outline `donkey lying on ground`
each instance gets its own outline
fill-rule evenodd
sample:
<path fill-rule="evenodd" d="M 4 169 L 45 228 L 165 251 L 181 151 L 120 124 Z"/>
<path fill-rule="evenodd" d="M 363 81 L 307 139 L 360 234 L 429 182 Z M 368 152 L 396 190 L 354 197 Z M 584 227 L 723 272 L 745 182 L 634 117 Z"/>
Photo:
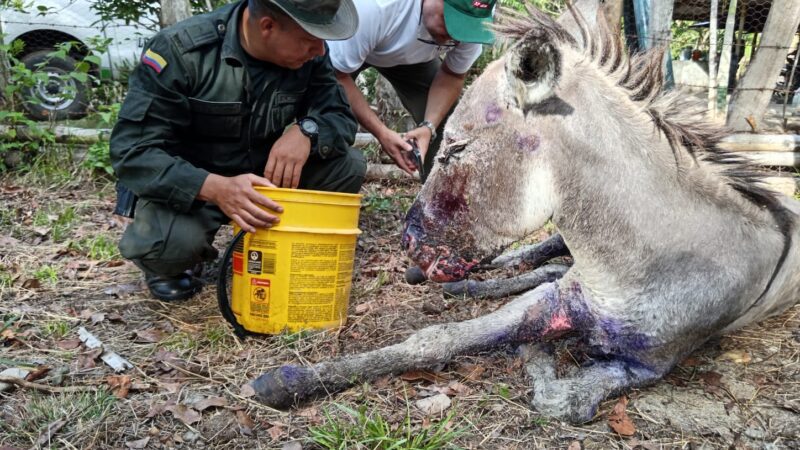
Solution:
<path fill-rule="evenodd" d="M 533 406 L 543 413 L 579 423 L 591 419 L 600 400 L 627 388 L 653 383 L 710 338 L 788 309 L 798 299 L 798 203 L 760 188 L 758 176 L 742 160 L 715 147 L 723 132 L 703 119 L 702 112 L 676 93 L 662 94 L 661 51 L 627 58 L 610 31 L 590 32 L 582 20 L 580 40 L 542 13 L 530 10 L 530 17 L 509 17 L 496 29 L 517 43 L 474 82 L 447 123 L 442 155 L 408 214 L 403 243 L 408 252 L 433 281 L 463 279 L 470 269 L 552 220 L 572 253 L 575 265 L 559 280 L 543 284 L 484 317 L 422 329 L 400 344 L 307 367 L 283 366 L 252 382 L 259 399 L 274 406 L 287 406 L 304 397 L 342 389 L 357 381 L 443 363 L 453 356 L 507 344 L 530 343 L 528 370 L 533 382 Z M 546 343 L 565 338 L 584 362 L 567 376 L 558 377 Z"/>

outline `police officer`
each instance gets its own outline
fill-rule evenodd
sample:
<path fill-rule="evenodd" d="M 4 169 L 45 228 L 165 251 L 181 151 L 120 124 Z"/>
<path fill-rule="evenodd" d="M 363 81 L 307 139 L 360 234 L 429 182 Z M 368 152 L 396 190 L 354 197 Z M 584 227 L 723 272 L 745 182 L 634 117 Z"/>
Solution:
<path fill-rule="evenodd" d="M 272 186 L 356 193 L 363 182 L 366 166 L 362 153 L 352 148 L 357 125 L 345 97 L 336 80 L 324 40 L 346 39 L 355 33 L 359 22 L 352 0 L 244 0 L 186 20 L 159 32 L 148 44 L 130 78 L 129 90 L 110 140 L 112 164 L 121 183 L 138 196 L 133 223 L 128 226 L 119 245 L 121 253 L 143 270 L 151 295 L 165 301 L 189 298 L 203 287 L 195 269 L 201 262 L 218 256 L 212 244 L 219 227 L 232 220 L 248 233 L 277 223 L 281 206 L 255 191 L 254 186 Z"/>

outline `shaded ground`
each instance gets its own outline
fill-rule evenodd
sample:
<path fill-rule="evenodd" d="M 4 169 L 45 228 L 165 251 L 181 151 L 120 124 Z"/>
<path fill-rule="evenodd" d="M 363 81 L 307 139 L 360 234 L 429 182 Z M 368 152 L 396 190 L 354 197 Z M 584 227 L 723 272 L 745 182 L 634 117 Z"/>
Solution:
<path fill-rule="evenodd" d="M 170 305 L 149 299 L 135 267 L 119 259 L 114 247 L 124 225 L 112 215 L 113 189 L 109 186 L 67 181 L 56 187 L 8 177 L 0 180 L 0 368 L 21 367 L 39 373 L 38 383 L 49 386 L 96 388 L 96 392 L 50 393 L 22 386 L 0 394 L 0 445 L 27 448 L 36 444 L 63 448 L 280 448 L 293 440 L 310 449 L 309 429 L 333 430 L 332 425 L 351 421 L 337 404 L 364 411 L 366 416 L 383 418 L 390 430 L 409 430 L 413 436 L 433 427 L 451 412 L 444 428 L 460 432 L 451 444 L 467 448 L 730 448 L 777 449 L 800 448 L 800 305 L 779 317 L 708 344 L 655 386 L 631 392 L 627 411 L 636 429 L 634 436 L 623 439 L 610 428 L 606 417 L 618 400 L 604 402 L 595 421 L 579 428 L 552 421 L 528 409 L 529 394 L 520 360 L 512 349 L 459 358 L 437 371 L 408 373 L 400 377 L 385 378 L 285 411 L 272 410 L 252 401 L 241 385 L 266 370 L 285 363 L 306 363 L 398 342 L 414 330 L 433 323 L 471 318 L 497 308 L 503 302 L 445 299 L 436 285 L 409 286 L 402 280 L 406 262 L 399 250 L 401 219 L 415 192 L 415 184 L 366 185 L 355 276 L 347 326 L 336 332 L 286 335 L 238 340 L 219 315 L 213 284 L 192 300 Z M 76 339 L 82 326 L 135 366 L 125 373 L 131 378 L 109 378 L 115 373 Z M 440 393 L 448 394 L 453 404 L 441 414 L 426 416 L 415 406 L 418 399 Z M 217 243 L 223 247 L 231 231 L 223 230 Z"/>

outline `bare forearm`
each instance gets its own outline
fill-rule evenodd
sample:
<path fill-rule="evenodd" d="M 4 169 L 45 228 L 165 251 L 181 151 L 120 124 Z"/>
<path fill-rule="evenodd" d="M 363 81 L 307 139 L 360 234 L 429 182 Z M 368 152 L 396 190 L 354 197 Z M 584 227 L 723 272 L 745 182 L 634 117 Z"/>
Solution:
<path fill-rule="evenodd" d="M 442 67 L 436 75 L 431 86 L 428 97 L 425 115 L 425 119 L 430 121 L 437 127 L 441 124 L 448 112 L 456 102 L 463 88 L 465 76 L 465 74 L 455 74 Z"/>
<path fill-rule="evenodd" d="M 387 128 L 371 108 L 368 102 L 349 74 L 337 72 L 337 79 L 344 89 L 354 114 L 359 123 L 368 131 L 374 135 L 379 136 L 383 134 Z"/>

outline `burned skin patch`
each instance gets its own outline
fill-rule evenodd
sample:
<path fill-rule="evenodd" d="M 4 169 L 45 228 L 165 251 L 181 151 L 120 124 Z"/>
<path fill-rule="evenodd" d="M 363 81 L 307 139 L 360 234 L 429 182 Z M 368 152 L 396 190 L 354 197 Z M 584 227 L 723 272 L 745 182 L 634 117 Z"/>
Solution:
<path fill-rule="evenodd" d="M 496 104 L 492 103 L 486 107 L 485 120 L 487 124 L 493 124 L 501 120 L 503 114 L 503 110 Z"/>
<path fill-rule="evenodd" d="M 519 134 L 516 138 L 516 149 L 520 152 L 526 154 L 535 153 L 539 148 L 541 141 L 541 137 L 537 134 Z"/>

